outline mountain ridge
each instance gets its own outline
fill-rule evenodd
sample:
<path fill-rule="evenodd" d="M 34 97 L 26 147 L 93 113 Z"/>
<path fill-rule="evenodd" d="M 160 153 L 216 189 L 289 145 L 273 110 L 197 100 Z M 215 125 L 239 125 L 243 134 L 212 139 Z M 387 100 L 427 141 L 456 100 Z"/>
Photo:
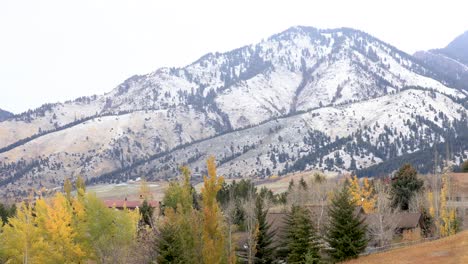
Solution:
<path fill-rule="evenodd" d="M 468 81 L 468 31 L 467 31 L 456 38 L 448 44 L 445 48 L 428 50 L 429 51 L 418 51 L 413 55 L 420 60 L 430 68 L 432 68 L 442 79 L 446 80 L 448 79 L 453 80 L 453 86 L 468 91 L 467 85 Z"/>
<path fill-rule="evenodd" d="M 1 122 L 13 116 L 14 114 L 5 110 L 1 109 L 0 110 L 0 122 Z"/>
<path fill-rule="evenodd" d="M 150 179 L 167 178 L 177 173 L 177 167 L 183 163 L 202 169 L 199 163 L 210 154 L 219 154 L 220 171 L 230 177 L 247 176 L 261 177 L 295 170 L 312 168 L 344 173 L 368 167 L 419 148 L 427 149 L 438 140 L 457 137 L 458 130 L 449 129 L 451 125 L 466 119 L 466 93 L 463 89 L 447 87 L 448 82 L 407 54 L 361 31 L 349 29 L 322 30 L 310 27 L 292 27 L 257 44 L 248 45 L 225 53 L 208 53 L 189 65 L 178 68 L 162 68 L 145 75 L 134 75 L 105 95 L 84 97 L 63 103 L 51 104 L 15 116 L 0 124 L 0 133 L 5 135 L 0 141 L 0 195 L 19 186 L 18 193 L 24 192 L 26 186 L 60 186 L 64 178 L 81 174 L 90 182 L 122 181 L 144 174 Z M 356 105 L 370 109 L 358 118 L 351 117 L 361 111 Z M 380 140 L 371 137 L 372 126 L 379 131 Z M 397 114 L 408 119 L 403 123 L 392 118 Z M 388 108 L 387 116 L 373 107 Z M 416 147 L 407 148 L 400 142 L 412 142 Z M 336 117 L 341 115 L 346 118 L 346 127 Z M 465 153 L 454 153 L 454 160 L 459 160 Z M 296 130 L 292 131 L 287 124 L 295 124 Z M 189 154 L 180 152 L 185 149 L 190 149 Z M 53 142 L 61 142 L 61 146 L 54 146 Z M 425 139 L 427 132 L 432 137 Z M 230 141 L 239 137 L 237 142 Z"/>

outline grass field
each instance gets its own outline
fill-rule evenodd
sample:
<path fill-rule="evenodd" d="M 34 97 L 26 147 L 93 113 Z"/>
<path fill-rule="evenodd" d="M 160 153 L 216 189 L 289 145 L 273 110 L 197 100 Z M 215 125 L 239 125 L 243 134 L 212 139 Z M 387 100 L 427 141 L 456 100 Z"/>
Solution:
<path fill-rule="evenodd" d="M 140 182 L 129 182 L 131 183 L 111 184 L 104 184 L 88 186 L 87 191 L 95 193 L 100 198 L 104 200 L 122 200 L 126 198 L 129 200 L 138 200 L 138 196 L 140 187 Z M 313 178 L 314 172 L 308 172 L 292 173 L 278 178 L 259 181 L 255 181 L 258 189 L 264 186 L 270 189 L 275 193 L 280 193 L 286 191 L 288 188 L 290 180 L 298 182 L 302 176 L 306 182 L 310 182 Z M 168 181 L 159 181 L 157 182 L 148 182 L 154 200 L 161 201 L 164 196 L 164 192 L 168 186 Z M 199 193 L 204 183 L 200 182 L 194 186 Z M 234 180 L 228 179 L 224 179 L 228 184 Z"/>
<path fill-rule="evenodd" d="M 98 197 L 104 200 L 122 200 L 126 198 L 129 200 L 138 200 L 139 198 L 140 182 L 132 182 L 134 183 L 112 184 L 107 184 L 88 186 L 87 191 L 91 193 L 95 193 L 97 197 Z M 148 185 L 151 191 L 154 200 L 161 201 L 164 196 L 164 192 L 167 188 L 169 182 L 162 181 L 158 182 L 149 182 Z"/>
<path fill-rule="evenodd" d="M 433 241 L 405 247 L 381 253 L 372 254 L 347 262 L 347 264 L 362 263 L 386 263 L 405 264 L 409 263 L 428 264 L 436 263 L 453 264 L 461 264 L 468 263 L 468 231 L 464 231 L 453 236 Z"/>

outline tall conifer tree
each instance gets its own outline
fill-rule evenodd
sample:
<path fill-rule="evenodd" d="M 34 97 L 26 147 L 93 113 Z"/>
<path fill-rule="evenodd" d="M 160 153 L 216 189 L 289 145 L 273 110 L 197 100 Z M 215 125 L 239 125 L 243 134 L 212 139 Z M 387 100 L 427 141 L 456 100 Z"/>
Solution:
<path fill-rule="evenodd" d="M 330 248 L 329 253 L 333 260 L 337 261 L 337 262 L 356 257 L 365 250 L 368 240 L 366 237 L 366 231 L 367 227 L 364 223 L 364 218 L 360 215 L 356 215 L 356 206 L 353 201 L 347 186 L 345 186 L 333 197 L 329 211 L 330 221 L 326 239 Z"/>

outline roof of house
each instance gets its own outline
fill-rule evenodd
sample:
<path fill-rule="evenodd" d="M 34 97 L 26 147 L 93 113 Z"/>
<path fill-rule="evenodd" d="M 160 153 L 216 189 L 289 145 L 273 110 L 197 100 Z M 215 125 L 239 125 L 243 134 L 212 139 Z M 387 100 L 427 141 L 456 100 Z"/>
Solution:
<path fill-rule="evenodd" d="M 127 207 L 125 208 L 133 209 L 137 207 L 140 207 L 143 202 L 144 201 L 138 201 L 120 200 L 105 200 L 103 201 L 106 206 L 110 208 L 113 207 L 118 208 L 122 208 Z M 149 205 L 150 205 L 153 207 L 155 207 L 159 205 L 159 201 L 155 201 L 151 200 L 153 201 L 148 201 Z"/>
<path fill-rule="evenodd" d="M 418 227 L 421 223 L 422 219 L 422 214 L 420 213 L 402 212 L 399 213 L 390 214 L 386 214 L 385 213 L 384 218 L 390 218 L 392 222 L 393 221 L 396 221 L 396 228 L 403 229 L 410 229 Z M 379 215 L 374 213 L 373 213 L 366 215 L 366 220 L 365 220 L 367 224 L 371 225 L 375 224 L 378 220 Z"/>

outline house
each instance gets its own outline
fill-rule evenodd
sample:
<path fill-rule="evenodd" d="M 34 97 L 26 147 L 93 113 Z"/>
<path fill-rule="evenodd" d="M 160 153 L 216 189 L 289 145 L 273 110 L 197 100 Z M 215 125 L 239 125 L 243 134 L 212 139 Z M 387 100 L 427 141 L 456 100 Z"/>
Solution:
<path fill-rule="evenodd" d="M 424 224 L 423 218 L 421 213 L 403 212 L 398 213 L 390 214 L 383 214 L 383 215 L 375 213 L 371 213 L 366 215 L 366 219 L 365 221 L 368 226 L 372 226 L 377 225 L 380 220 L 380 215 L 388 222 L 393 224 L 396 233 L 401 233 L 406 230 L 414 230 L 418 229 L 418 230 L 423 228 Z"/>
<path fill-rule="evenodd" d="M 385 214 L 371 213 L 366 215 L 365 222 L 367 224 L 370 238 L 372 239 L 374 236 L 378 237 L 383 235 L 392 237 L 396 236 L 406 240 L 416 240 L 422 238 L 422 231 L 424 228 L 424 221 L 422 213 L 404 212 L 400 212 L 398 213 L 389 214 Z M 376 244 L 378 243 L 374 241 Z"/>

